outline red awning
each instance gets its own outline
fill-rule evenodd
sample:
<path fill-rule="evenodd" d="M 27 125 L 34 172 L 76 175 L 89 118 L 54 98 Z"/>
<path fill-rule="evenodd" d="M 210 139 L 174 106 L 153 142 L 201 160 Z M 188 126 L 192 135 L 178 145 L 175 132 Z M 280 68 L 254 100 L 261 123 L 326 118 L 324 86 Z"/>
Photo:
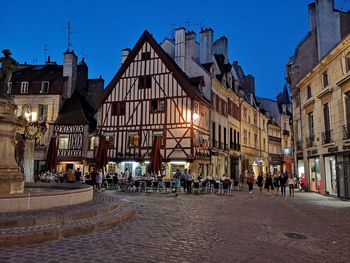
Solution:
<path fill-rule="evenodd" d="M 153 140 L 151 153 L 150 160 L 150 165 L 152 172 L 158 175 L 159 171 L 161 171 L 162 158 L 160 152 L 160 143 L 161 137 L 157 136 L 154 136 Z"/>
<path fill-rule="evenodd" d="M 50 170 L 56 170 L 57 162 L 57 151 L 56 138 L 54 137 L 53 136 L 50 140 L 49 148 L 48 149 L 47 156 L 45 164 L 46 169 Z"/>
<path fill-rule="evenodd" d="M 106 137 L 104 136 L 100 136 L 99 139 L 99 145 L 96 157 L 96 162 L 97 168 L 102 169 L 103 169 L 104 166 L 107 165 L 108 161 L 107 156 L 107 152 Z"/>

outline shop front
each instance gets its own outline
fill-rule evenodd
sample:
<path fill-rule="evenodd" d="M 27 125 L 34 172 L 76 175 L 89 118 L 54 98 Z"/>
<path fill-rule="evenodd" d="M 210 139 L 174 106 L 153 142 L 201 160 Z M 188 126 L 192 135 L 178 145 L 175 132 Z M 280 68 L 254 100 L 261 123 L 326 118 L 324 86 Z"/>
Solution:
<path fill-rule="evenodd" d="M 282 171 L 282 169 L 281 171 L 283 161 L 282 156 L 283 155 L 277 154 L 269 154 L 269 172 L 274 175 L 275 175 Z"/>
<path fill-rule="evenodd" d="M 222 178 L 224 175 L 227 176 L 227 163 L 228 161 L 226 156 L 219 154 L 214 153 L 213 152 L 211 161 L 212 167 L 212 174 L 211 174 L 213 178 L 218 179 Z"/>
<path fill-rule="evenodd" d="M 322 190 L 323 184 L 320 171 L 320 159 L 317 155 L 317 157 L 313 157 L 308 159 L 309 173 L 309 178 L 308 182 L 310 182 L 310 189 L 311 191 L 320 192 L 321 194 Z"/>
<path fill-rule="evenodd" d="M 336 162 L 336 156 L 332 155 L 333 156 L 328 156 L 324 157 L 325 169 L 325 178 L 326 194 L 334 195 L 338 195 L 337 185 L 337 181 Z"/>
<path fill-rule="evenodd" d="M 347 153 L 342 153 L 337 155 L 336 162 L 336 172 L 338 176 L 337 179 L 338 179 L 337 183 L 338 197 L 343 198 L 350 199 L 350 152 L 345 152 Z M 347 146 L 343 146 L 343 150 L 348 150 Z"/>
<path fill-rule="evenodd" d="M 305 174 L 304 161 L 303 159 L 297 159 L 297 175 L 300 181 L 301 178 L 305 178 Z"/>

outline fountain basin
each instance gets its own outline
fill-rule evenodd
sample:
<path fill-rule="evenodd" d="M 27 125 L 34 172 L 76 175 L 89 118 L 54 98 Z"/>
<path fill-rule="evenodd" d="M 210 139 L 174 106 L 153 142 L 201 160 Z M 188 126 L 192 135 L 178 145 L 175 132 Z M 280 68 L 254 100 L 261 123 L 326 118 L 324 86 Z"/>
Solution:
<path fill-rule="evenodd" d="M 0 194 L 0 213 L 7 212 L 15 212 L 28 211 L 53 208 L 84 203 L 92 200 L 93 196 L 93 190 L 92 186 L 81 184 L 65 184 L 43 183 L 25 183 L 24 189 L 24 193 L 14 194 Z"/>

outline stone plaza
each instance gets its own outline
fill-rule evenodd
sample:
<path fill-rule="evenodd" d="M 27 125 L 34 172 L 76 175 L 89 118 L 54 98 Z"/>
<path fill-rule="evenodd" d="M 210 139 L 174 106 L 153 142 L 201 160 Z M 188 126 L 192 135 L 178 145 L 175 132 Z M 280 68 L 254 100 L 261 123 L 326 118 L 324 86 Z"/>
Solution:
<path fill-rule="evenodd" d="M 101 194 L 120 198 L 126 205 L 137 209 L 136 216 L 121 224 L 110 228 L 76 236 L 37 244 L 0 248 L 0 262 L 28 263 L 33 262 L 95 262 L 316 262 L 349 262 L 350 224 L 348 220 L 350 213 L 350 203 L 313 193 L 297 192 L 294 198 L 290 197 L 259 195 L 256 191 L 252 194 L 245 192 L 234 192 L 230 195 L 219 196 L 214 194 L 196 195 L 181 194 L 175 198 L 173 194 L 147 193 L 124 193 L 112 191 L 105 191 Z"/>

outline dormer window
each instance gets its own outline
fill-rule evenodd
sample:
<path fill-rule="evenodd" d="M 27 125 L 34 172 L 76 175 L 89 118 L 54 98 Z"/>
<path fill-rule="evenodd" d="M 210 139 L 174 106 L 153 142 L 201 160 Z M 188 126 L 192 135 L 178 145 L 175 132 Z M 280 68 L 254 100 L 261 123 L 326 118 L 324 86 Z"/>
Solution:
<path fill-rule="evenodd" d="M 30 82 L 21 82 L 21 93 L 28 93 L 29 83 Z"/>
<path fill-rule="evenodd" d="M 49 89 L 49 81 L 43 81 L 41 86 L 41 90 L 40 93 L 48 93 Z"/>
<path fill-rule="evenodd" d="M 345 62 L 346 70 L 347 74 L 350 70 L 350 54 L 348 54 L 345 58 Z"/>
<path fill-rule="evenodd" d="M 226 85 L 226 77 L 224 75 L 222 79 L 222 83 L 225 87 Z"/>
<path fill-rule="evenodd" d="M 324 88 L 328 86 L 329 84 L 329 79 L 328 72 L 326 71 L 322 74 L 323 86 Z"/>
<path fill-rule="evenodd" d="M 210 73 L 212 77 L 215 76 L 215 67 L 213 64 L 210 68 Z"/>
<path fill-rule="evenodd" d="M 12 82 L 8 82 L 7 89 L 7 94 L 11 94 L 12 90 Z"/>

